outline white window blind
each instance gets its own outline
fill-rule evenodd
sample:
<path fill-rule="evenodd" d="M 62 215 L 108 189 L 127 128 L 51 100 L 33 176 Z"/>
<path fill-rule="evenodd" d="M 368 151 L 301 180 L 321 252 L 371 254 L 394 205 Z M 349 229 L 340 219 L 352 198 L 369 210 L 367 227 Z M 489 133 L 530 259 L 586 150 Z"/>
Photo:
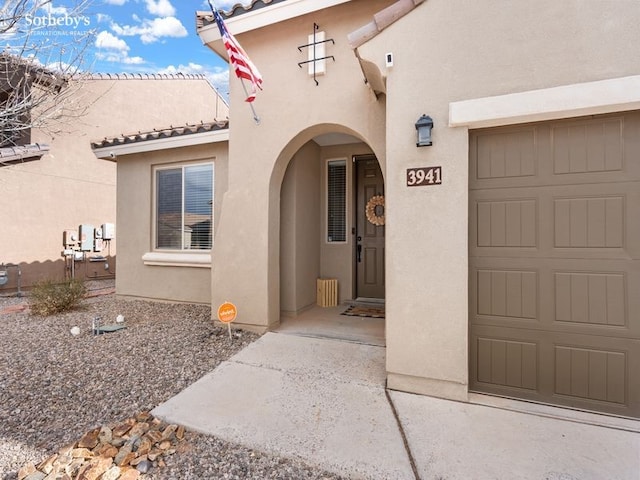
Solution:
<path fill-rule="evenodd" d="M 328 162 L 327 187 L 327 199 L 328 203 L 327 208 L 327 242 L 346 242 L 346 160 L 336 160 Z"/>
<path fill-rule="evenodd" d="M 158 169 L 156 173 L 156 248 L 172 250 L 210 250 L 212 246 L 213 178 L 213 163 Z"/>

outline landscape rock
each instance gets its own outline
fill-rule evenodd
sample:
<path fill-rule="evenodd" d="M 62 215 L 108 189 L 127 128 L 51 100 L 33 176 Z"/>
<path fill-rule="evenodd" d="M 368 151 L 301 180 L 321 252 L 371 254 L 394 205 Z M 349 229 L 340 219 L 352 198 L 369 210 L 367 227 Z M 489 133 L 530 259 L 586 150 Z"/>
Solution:
<path fill-rule="evenodd" d="M 36 466 L 27 463 L 18 473 L 18 480 L 133 480 L 150 471 L 154 461 L 159 465 L 167 465 L 161 457 L 175 454 L 177 443 L 182 441 L 174 434 L 178 429 L 178 425 L 168 425 L 153 417 L 147 412 L 143 412 L 135 417 L 130 417 L 112 429 L 108 426 L 102 426 L 86 432 L 77 443 L 65 446 L 56 453 L 48 457 Z M 124 436 L 113 436 L 113 431 Z M 180 435 L 184 440 L 184 431 Z"/>
<path fill-rule="evenodd" d="M 99 442 L 98 438 L 100 431 L 99 427 L 88 432 L 82 437 L 78 443 L 78 448 L 87 448 L 92 449 L 97 446 Z"/>
<path fill-rule="evenodd" d="M 35 465 L 31 464 L 28 464 L 24 466 L 18 471 L 17 479 L 19 480 L 23 480 L 31 474 L 37 471 Z"/>

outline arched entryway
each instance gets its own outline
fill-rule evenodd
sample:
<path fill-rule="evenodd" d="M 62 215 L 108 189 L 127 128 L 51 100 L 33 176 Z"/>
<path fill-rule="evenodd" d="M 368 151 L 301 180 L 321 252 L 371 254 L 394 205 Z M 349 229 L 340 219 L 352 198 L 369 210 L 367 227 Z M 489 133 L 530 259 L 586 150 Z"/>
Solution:
<path fill-rule="evenodd" d="M 329 125 L 301 132 L 291 143 L 299 146 L 282 157 L 277 216 L 279 220 L 278 253 L 279 295 L 281 330 L 384 345 L 384 238 L 385 232 L 383 164 L 376 153 L 357 133 L 343 127 Z M 325 290 L 334 288 L 338 294 L 334 297 Z M 277 189 L 272 182 L 272 192 Z"/>

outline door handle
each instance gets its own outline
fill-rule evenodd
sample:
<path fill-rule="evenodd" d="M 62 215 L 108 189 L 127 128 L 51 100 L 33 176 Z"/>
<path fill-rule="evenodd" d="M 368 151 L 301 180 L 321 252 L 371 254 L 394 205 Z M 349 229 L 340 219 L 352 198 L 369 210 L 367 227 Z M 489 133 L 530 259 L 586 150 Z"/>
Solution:
<path fill-rule="evenodd" d="M 363 245 L 359 244 L 357 246 L 357 262 L 359 263 L 361 262 L 361 258 L 362 246 Z"/>

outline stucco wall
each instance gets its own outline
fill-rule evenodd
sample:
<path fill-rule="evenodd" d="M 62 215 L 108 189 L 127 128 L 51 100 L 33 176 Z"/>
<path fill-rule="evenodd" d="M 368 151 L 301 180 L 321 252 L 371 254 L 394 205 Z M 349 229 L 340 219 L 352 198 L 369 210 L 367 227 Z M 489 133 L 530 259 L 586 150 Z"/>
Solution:
<path fill-rule="evenodd" d="M 69 118 L 56 125 L 56 132 L 34 130 L 31 141 L 50 144 L 50 152 L 40 160 L 0 168 L 0 191 L 4 207 L 0 209 L 0 263 L 21 263 L 24 286 L 44 278 L 63 279 L 64 269 L 61 254 L 63 229 L 76 229 L 80 223 L 99 225 L 105 222 L 116 223 L 116 164 L 98 159 L 91 152 L 90 141 L 117 135 L 213 119 L 216 112 L 224 119 L 228 111 L 205 79 L 131 79 L 124 80 L 89 80 L 78 86 L 74 86 L 74 102 L 87 110 L 82 116 Z M 89 277 L 110 275 L 103 263 L 89 264 Z M 116 253 L 117 239 L 111 243 L 111 255 Z M 13 275 L 7 287 L 15 286 Z"/>
<path fill-rule="evenodd" d="M 120 249 L 117 271 L 116 291 L 117 295 L 172 301 L 207 303 L 211 302 L 211 267 L 206 267 L 155 265 L 145 265 L 142 258 L 145 253 L 153 251 L 153 239 L 154 232 L 151 218 L 154 206 L 153 195 L 153 167 L 159 165 L 214 161 L 214 246 L 218 219 L 221 214 L 227 174 L 227 142 L 220 143 L 128 155 L 118 158 L 118 217 L 117 230 L 120 244 L 126 246 Z"/>
<path fill-rule="evenodd" d="M 449 102 L 636 74 L 640 72 L 636 46 L 640 40 L 640 4 L 632 0 L 606 1 L 479 2 L 468 0 L 428 0 L 359 49 L 362 57 L 375 63 L 387 77 L 387 366 L 390 387 L 466 399 L 468 353 L 467 347 L 468 135 L 466 128 L 448 128 Z M 443 186 L 411 188 L 406 187 L 406 168 L 442 165 Z M 433 147 L 416 148 L 414 124 L 423 112 L 434 118 Z M 384 65 L 385 52 L 394 52 L 394 67 L 388 70 Z"/>
<path fill-rule="evenodd" d="M 320 173 L 319 146 L 313 142 L 308 142 L 294 157 L 288 166 L 282 186 L 281 217 L 282 221 L 280 253 L 281 257 L 281 311 L 294 314 L 316 302 L 316 279 L 319 275 L 320 265 L 320 245 L 318 241 L 320 226 L 320 188 L 321 184 Z"/>
<path fill-rule="evenodd" d="M 231 78 L 230 102 L 234 106 L 229 144 L 229 190 L 221 220 L 215 254 L 229 260 L 221 263 L 214 260 L 212 302 L 216 304 L 232 299 L 239 307 L 237 324 L 263 329 L 280 321 L 280 196 L 282 180 L 288 163 L 297 150 L 316 135 L 337 131 L 354 135 L 370 145 L 384 165 L 384 107 L 364 85 L 361 69 L 346 41 L 347 34 L 358 27 L 375 12 L 392 2 L 375 0 L 364 2 L 355 2 L 347 7 L 335 7 L 237 36 L 240 42 L 265 78 L 264 91 L 260 91 L 254 104 L 262 123 L 256 125 L 244 100 L 244 92 L 237 78 Z M 327 54 L 335 56 L 335 62 L 329 60 L 326 75 L 319 77 L 317 86 L 298 62 L 306 60 L 308 54 L 299 52 L 297 46 L 307 44 L 315 21 L 326 34 L 327 38 L 335 38 L 335 45 L 327 45 Z M 244 220 L 242 225 L 237 224 L 238 217 Z"/>

